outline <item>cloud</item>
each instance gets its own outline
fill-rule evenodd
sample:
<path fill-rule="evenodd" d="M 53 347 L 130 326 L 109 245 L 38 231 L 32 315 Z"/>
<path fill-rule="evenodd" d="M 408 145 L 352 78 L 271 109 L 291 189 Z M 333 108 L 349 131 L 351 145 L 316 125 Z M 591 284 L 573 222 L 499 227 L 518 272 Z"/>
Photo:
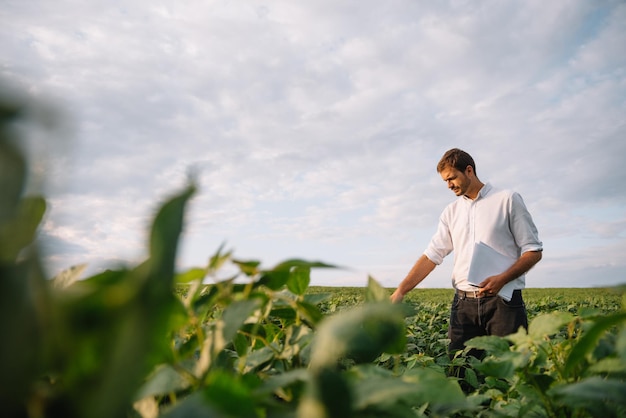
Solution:
<path fill-rule="evenodd" d="M 376 2 L 324 1 L 307 4 L 288 2 L 186 2 L 179 4 L 133 0 L 123 4 L 56 2 L 54 6 L 40 1 L 7 4 L 0 18 L 1 77 L 37 98 L 50 98 L 73 125 L 73 146 L 67 156 L 59 151 L 44 169 L 53 185 L 50 211 L 44 228 L 56 268 L 89 260 L 104 266 L 104 260 L 137 259 L 143 251 L 145 230 L 158 203 L 185 183 L 190 171 L 196 171 L 200 190 L 191 203 L 180 265 L 200 264 L 225 240 L 243 254 L 272 262 L 291 255 L 319 259 L 352 267 L 327 280 L 356 283 L 370 272 L 391 287 L 400 280 L 427 244 L 442 209 L 452 198 L 434 169 L 444 150 L 458 146 L 473 154 L 480 179 L 520 191 L 537 222 L 546 247 L 543 265 L 551 265 L 549 274 L 539 266 L 532 273 L 548 283 L 576 283 L 568 267 L 592 239 L 595 252 L 576 268 L 580 271 L 614 263 L 612 248 L 623 243 L 624 169 L 625 58 L 620 52 L 626 36 L 623 23 L 626 7 L 620 2 L 526 2 L 522 5 L 497 2 Z M 449 266 L 441 266 L 424 285 L 449 286 Z M 603 269 L 615 281 L 617 268 Z"/>

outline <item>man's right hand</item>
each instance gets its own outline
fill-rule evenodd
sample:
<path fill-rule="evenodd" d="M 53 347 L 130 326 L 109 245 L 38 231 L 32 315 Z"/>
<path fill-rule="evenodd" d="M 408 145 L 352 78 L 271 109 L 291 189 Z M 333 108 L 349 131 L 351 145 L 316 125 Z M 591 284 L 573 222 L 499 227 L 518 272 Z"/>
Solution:
<path fill-rule="evenodd" d="M 404 295 L 398 290 L 400 289 L 396 289 L 393 293 L 390 298 L 392 303 L 400 303 L 403 301 Z"/>

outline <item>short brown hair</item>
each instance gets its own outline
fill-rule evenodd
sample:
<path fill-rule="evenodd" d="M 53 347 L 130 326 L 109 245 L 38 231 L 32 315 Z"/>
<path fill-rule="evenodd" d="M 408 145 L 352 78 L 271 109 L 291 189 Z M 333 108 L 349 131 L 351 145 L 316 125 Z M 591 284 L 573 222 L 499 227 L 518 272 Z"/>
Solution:
<path fill-rule="evenodd" d="M 447 167 L 451 167 L 456 169 L 462 172 L 464 172 L 468 165 L 473 168 L 474 173 L 476 173 L 475 163 L 471 155 L 464 151 L 457 148 L 454 148 L 447 151 L 443 156 L 439 162 L 437 166 L 437 172 L 440 173 Z"/>

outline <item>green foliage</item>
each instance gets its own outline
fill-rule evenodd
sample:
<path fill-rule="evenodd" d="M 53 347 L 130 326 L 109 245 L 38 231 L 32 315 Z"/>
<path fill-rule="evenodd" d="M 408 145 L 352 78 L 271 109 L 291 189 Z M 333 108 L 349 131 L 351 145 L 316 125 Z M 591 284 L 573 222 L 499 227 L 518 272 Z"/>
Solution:
<path fill-rule="evenodd" d="M 24 195 L 27 162 L 9 125 L 22 114 L 19 108 L 0 101 L 0 334 L 0 402 L 3 416 L 16 417 L 245 417 L 448 417 L 501 416 L 558 417 L 625 416 L 626 318 L 621 302 L 624 289 L 586 291 L 529 289 L 526 295 L 531 327 L 506 337 L 479 337 L 468 342 L 466 350 L 451 358 L 446 351 L 450 290 L 417 290 L 407 297 L 404 305 L 391 305 L 388 291 L 371 277 L 366 288 L 310 288 L 311 270 L 333 267 L 323 262 L 291 259 L 266 269 L 258 260 L 239 260 L 221 246 L 205 265 L 176 273 L 177 244 L 184 222 L 185 208 L 196 191 L 193 183 L 163 202 L 151 225 L 147 259 L 137 266 L 107 271 L 78 281 L 84 266 L 77 266 L 48 281 L 37 250 L 37 230 L 47 208 L 43 197 Z M 481 349 L 486 355 L 480 360 L 467 355 L 471 349 Z M 223 271 L 227 265 L 237 271 L 224 280 Z"/>

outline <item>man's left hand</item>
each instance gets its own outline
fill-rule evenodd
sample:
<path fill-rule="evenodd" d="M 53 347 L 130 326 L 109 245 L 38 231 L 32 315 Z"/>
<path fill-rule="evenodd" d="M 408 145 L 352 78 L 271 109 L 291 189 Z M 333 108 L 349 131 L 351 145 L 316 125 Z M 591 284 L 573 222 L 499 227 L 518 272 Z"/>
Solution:
<path fill-rule="evenodd" d="M 482 281 L 479 285 L 479 292 L 486 296 L 490 296 L 497 295 L 505 284 L 499 275 L 495 275 L 497 276 L 492 276 Z"/>

